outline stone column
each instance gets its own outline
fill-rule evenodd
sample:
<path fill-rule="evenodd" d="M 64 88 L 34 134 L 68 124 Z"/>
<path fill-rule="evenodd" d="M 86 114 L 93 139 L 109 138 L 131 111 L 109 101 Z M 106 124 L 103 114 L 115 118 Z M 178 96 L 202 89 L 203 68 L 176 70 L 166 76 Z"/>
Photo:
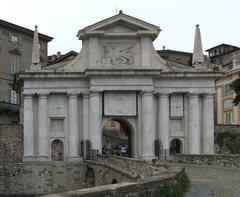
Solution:
<path fill-rule="evenodd" d="M 68 94 L 68 159 L 70 160 L 74 160 L 79 159 L 79 137 L 78 114 L 78 94 L 70 94 L 72 93 Z"/>
<path fill-rule="evenodd" d="M 237 105 L 236 107 L 233 103 L 233 124 L 234 124 L 238 125 L 239 123 L 239 106 Z M 234 97 L 235 99 L 236 95 L 234 92 Z"/>
<path fill-rule="evenodd" d="M 202 154 L 214 154 L 214 112 L 213 101 L 214 97 L 213 94 L 204 94 L 203 97 L 203 105 L 202 110 L 203 108 L 202 118 L 203 122 L 202 127 Z"/>
<path fill-rule="evenodd" d="M 89 140 L 88 123 L 89 107 L 89 95 L 88 93 L 84 93 L 83 95 L 82 106 L 82 128 L 83 134 L 84 146 L 83 150 L 84 156 L 85 158 L 87 154 L 86 145 L 86 141 Z"/>
<path fill-rule="evenodd" d="M 34 129 L 33 110 L 33 98 L 32 94 L 26 94 L 22 95 L 24 96 L 24 142 L 23 149 L 24 147 L 23 156 L 23 160 L 26 161 L 31 160 L 34 155 Z"/>
<path fill-rule="evenodd" d="M 153 91 L 144 91 L 142 94 L 142 155 L 143 159 L 150 160 L 154 158 L 155 158 L 154 149 L 155 133 L 155 129 L 154 122 L 155 124 L 154 117 L 154 108 Z"/>
<path fill-rule="evenodd" d="M 217 87 L 217 96 L 216 94 L 217 98 L 217 124 L 224 124 L 223 113 L 222 97 L 222 87 L 220 86 L 221 87 Z"/>
<path fill-rule="evenodd" d="M 92 149 L 99 150 L 100 154 L 102 151 L 102 138 L 101 121 L 101 114 L 102 116 L 100 109 L 100 98 L 101 92 L 99 91 L 91 91 L 89 97 L 89 138 L 91 143 Z"/>
<path fill-rule="evenodd" d="M 201 138 L 200 131 L 200 118 L 199 99 L 199 94 L 197 94 L 191 93 L 193 94 L 189 94 L 189 112 L 188 131 L 188 146 L 189 154 L 201 154 L 201 149 L 200 140 L 201 142 L 200 136 Z"/>
<path fill-rule="evenodd" d="M 48 132 L 48 103 L 47 105 L 48 95 L 46 94 L 40 94 L 38 97 L 38 156 L 41 161 L 44 161 L 49 160 L 49 151 Z"/>
<path fill-rule="evenodd" d="M 160 93 L 158 97 L 158 139 L 161 140 L 162 146 L 163 144 L 163 149 L 160 156 L 167 157 L 169 156 L 169 96 L 168 94 L 164 94 Z"/>

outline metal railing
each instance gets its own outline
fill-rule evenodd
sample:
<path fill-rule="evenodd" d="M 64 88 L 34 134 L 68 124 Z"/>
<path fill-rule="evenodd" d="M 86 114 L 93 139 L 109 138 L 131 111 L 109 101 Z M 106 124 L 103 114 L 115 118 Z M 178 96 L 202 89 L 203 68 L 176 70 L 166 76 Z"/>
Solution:
<path fill-rule="evenodd" d="M 0 112 L 4 112 L 15 113 L 20 111 L 20 105 L 18 104 L 14 104 L 2 101 L 0 101 Z"/>

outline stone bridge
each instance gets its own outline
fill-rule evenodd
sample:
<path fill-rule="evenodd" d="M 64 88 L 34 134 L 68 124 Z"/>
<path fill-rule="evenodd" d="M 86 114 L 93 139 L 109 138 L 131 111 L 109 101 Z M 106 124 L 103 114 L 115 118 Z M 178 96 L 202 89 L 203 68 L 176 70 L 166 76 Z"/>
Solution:
<path fill-rule="evenodd" d="M 86 172 L 86 188 L 78 190 L 71 191 L 59 194 L 47 195 L 44 197 L 69 197 L 82 196 L 80 197 L 89 196 L 107 197 L 112 196 L 123 196 L 121 197 L 130 196 L 151 196 L 157 193 L 163 188 L 171 188 L 170 190 L 178 189 L 180 180 L 185 174 L 184 168 L 172 167 L 165 164 L 148 162 L 141 160 L 134 159 L 115 156 L 107 156 L 99 155 L 96 161 L 85 161 L 87 171 Z"/>

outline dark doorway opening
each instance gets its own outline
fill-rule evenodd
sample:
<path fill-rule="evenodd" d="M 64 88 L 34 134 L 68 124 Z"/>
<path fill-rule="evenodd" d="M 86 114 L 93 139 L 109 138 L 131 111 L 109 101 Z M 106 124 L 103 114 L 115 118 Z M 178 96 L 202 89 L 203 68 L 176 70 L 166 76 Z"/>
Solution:
<path fill-rule="evenodd" d="M 170 154 L 179 153 L 183 152 L 182 151 L 182 144 L 181 140 L 177 139 L 173 139 L 170 144 Z"/>
<path fill-rule="evenodd" d="M 132 157 L 132 133 L 131 129 L 129 125 L 125 120 L 117 119 L 112 119 L 108 121 L 107 121 L 104 126 L 102 132 L 102 154 L 113 155 L 128 157 Z"/>
<path fill-rule="evenodd" d="M 113 179 L 111 184 L 117 184 L 118 183 L 116 179 Z"/>
<path fill-rule="evenodd" d="M 89 167 L 87 170 L 86 175 L 86 183 L 88 188 L 96 186 L 95 185 L 95 175 L 93 169 Z"/>

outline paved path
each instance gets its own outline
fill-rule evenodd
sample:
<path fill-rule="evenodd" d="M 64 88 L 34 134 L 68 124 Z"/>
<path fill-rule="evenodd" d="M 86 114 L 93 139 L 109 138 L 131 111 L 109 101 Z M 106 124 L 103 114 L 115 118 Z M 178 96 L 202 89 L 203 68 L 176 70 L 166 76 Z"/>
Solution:
<path fill-rule="evenodd" d="M 202 165 L 180 164 L 172 164 L 174 165 L 181 166 L 185 167 L 186 172 L 190 179 L 193 186 L 191 192 L 190 190 L 188 194 L 193 194 L 192 196 L 196 196 L 194 193 L 196 194 L 201 191 L 202 191 L 204 195 L 202 196 L 204 197 L 206 191 L 205 190 L 209 189 L 209 194 L 211 197 L 211 192 L 213 197 L 240 197 L 240 168 L 230 168 L 217 166 L 207 165 Z M 186 196 L 186 197 L 190 197 L 191 196 Z"/>

